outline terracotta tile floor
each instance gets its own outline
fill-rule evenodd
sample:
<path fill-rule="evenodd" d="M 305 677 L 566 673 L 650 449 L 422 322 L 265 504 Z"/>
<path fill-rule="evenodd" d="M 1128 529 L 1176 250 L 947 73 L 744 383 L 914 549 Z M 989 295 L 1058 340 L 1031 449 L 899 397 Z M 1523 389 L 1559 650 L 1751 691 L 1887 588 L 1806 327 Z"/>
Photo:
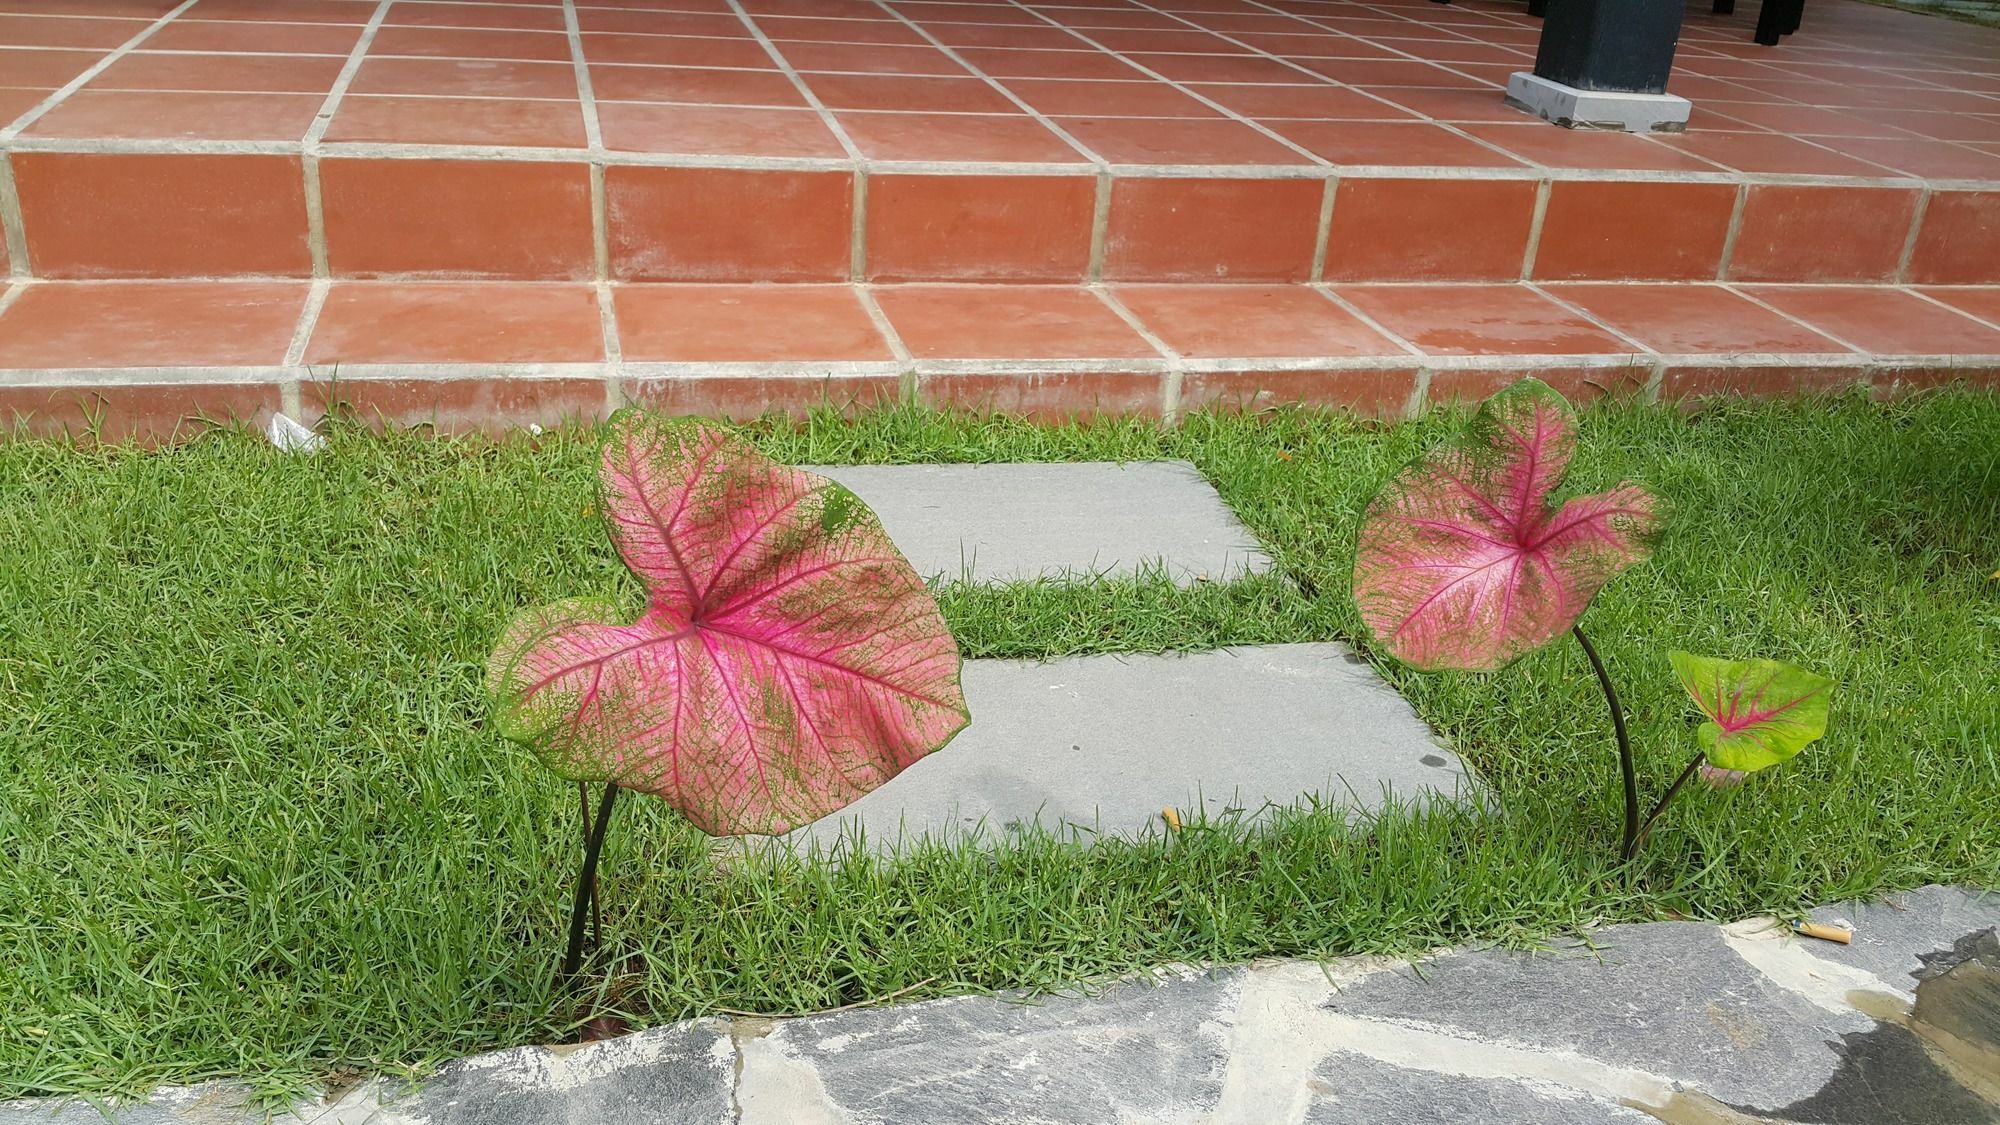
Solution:
<path fill-rule="evenodd" d="M 1725 18 L 1690 4 L 1671 88 L 1701 106 L 1688 137 L 1660 139 L 1534 129 L 1500 100 L 1507 73 L 1531 67 L 1540 26 L 1517 0 L 1281 0 L 1064 0 L 1027 6 L 1004 0 L 794 0 L 747 4 L 744 18 L 717 0 L 396 0 L 374 26 L 375 0 L 203 0 L 159 26 L 166 0 L 51 15 L 47 4 L 0 0 L 0 145 L 11 129 L 25 140 L 303 142 L 333 92 L 321 142 L 549 148 L 585 147 L 598 121 L 613 152 L 906 161 L 1406 165 L 1693 171 L 2000 180 L 2000 32 L 1842 0 L 1815 0 L 1800 31 L 1775 50 L 1751 43 L 1754 3 Z M 51 110 L 42 100 L 116 54 Z M 815 109 L 802 123 L 752 111 Z M 638 111 L 639 104 L 712 107 L 702 112 Z M 378 97 L 462 99 L 431 107 Z M 579 96 L 577 73 L 588 75 L 595 99 Z M 342 71 L 357 48 L 359 67 L 343 87 Z M 821 124 L 841 126 L 852 150 Z"/>

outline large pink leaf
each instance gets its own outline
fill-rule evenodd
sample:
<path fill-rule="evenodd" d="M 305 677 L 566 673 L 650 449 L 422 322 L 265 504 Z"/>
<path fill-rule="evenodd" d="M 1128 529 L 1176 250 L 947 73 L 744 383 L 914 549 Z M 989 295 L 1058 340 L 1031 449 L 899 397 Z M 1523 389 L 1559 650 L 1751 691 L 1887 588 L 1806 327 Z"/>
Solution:
<path fill-rule="evenodd" d="M 531 744 L 545 763 L 567 779 L 608 781 L 661 796 L 709 834 L 780 833 L 836 811 L 947 742 L 969 720 L 959 685 L 960 653 L 933 599 L 865 504 L 827 479 L 776 464 L 739 438 L 706 426 L 627 411 L 614 420 L 603 454 L 601 507 L 616 548 L 647 589 L 648 607 L 629 625 L 604 603 L 568 602 L 526 611 L 510 622 L 489 663 L 488 683 L 503 734 Z"/>
<path fill-rule="evenodd" d="M 1420 669 L 1492 670 L 1568 631 L 1610 576 L 1649 555 L 1660 522 L 1654 498 L 1630 484 L 1551 508 L 1548 495 L 1559 485 L 1575 446 L 1574 416 L 1565 398 L 1539 380 L 1523 379 L 1485 402 L 1459 437 L 1399 472 L 1370 504 L 1360 534 L 1353 588 L 1363 619 L 1378 641 L 1398 658 Z"/>

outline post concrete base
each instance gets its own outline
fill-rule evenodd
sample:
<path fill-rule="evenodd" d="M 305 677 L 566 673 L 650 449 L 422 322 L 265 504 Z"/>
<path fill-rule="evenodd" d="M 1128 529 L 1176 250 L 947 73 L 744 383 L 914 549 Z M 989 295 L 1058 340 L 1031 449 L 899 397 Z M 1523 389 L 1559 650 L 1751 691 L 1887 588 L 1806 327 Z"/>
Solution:
<path fill-rule="evenodd" d="M 1683 132 L 1692 110 L 1689 100 L 1675 95 L 1582 90 L 1523 71 L 1511 74 L 1506 95 L 1507 103 L 1563 127 L 1641 132 Z"/>

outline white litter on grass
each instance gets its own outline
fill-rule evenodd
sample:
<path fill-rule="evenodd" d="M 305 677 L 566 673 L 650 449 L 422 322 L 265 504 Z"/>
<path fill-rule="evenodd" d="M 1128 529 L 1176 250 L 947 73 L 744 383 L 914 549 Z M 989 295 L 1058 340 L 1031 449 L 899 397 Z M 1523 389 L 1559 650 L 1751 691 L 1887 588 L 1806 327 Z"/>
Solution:
<path fill-rule="evenodd" d="M 299 422 L 282 413 L 274 413 L 267 429 L 267 437 L 280 451 L 312 453 L 322 450 L 326 444 L 326 438 Z"/>

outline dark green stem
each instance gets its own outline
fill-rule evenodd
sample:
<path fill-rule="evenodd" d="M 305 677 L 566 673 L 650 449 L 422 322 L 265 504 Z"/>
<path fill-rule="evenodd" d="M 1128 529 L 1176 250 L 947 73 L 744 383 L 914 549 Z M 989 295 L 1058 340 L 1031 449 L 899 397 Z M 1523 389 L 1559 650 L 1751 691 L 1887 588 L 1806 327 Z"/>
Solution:
<path fill-rule="evenodd" d="M 1687 764 L 1676 779 L 1661 797 L 1640 826 L 1634 846 L 1634 852 L 1643 847 L 1656 821 L 1692 777 L 1705 758 L 1699 751 Z"/>
<path fill-rule="evenodd" d="M 1624 791 L 1625 817 L 1620 857 L 1624 861 L 1629 861 L 1635 853 L 1639 822 L 1636 770 L 1622 707 L 1613 684 L 1600 657 L 1579 625 L 1573 626 L 1572 632 L 1582 647 L 1598 679 L 1608 703 L 1618 747 Z"/>
<path fill-rule="evenodd" d="M 580 967 L 584 940 L 585 924 L 600 855 L 619 786 L 608 782 L 587 840 L 583 867 L 576 891 L 563 970 L 564 981 L 573 980 Z"/>
<path fill-rule="evenodd" d="M 589 849 L 593 823 L 589 802 L 587 782 L 578 782 L 581 842 L 585 849 Z M 593 875 L 589 888 L 592 917 L 591 940 L 593 945 L 602 944 L 602 916 L 598 882 Z"/>

